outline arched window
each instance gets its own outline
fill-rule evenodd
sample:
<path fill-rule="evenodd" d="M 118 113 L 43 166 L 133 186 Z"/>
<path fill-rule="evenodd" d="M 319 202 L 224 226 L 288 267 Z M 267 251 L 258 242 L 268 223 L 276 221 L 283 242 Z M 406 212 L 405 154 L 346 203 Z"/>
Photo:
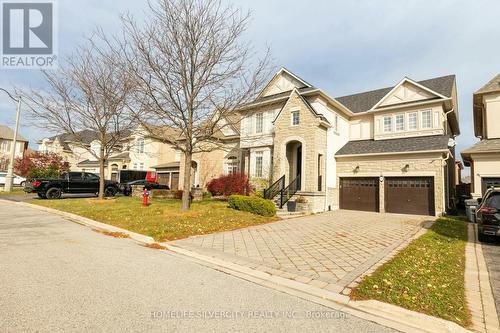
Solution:
<path fill-rule="evenodd" d="M 91 149 L 95 156 L 99 157 L 100 155 L 101 144 L 97 141 L 93 141 L 91 144 Z"/>
<path fill-rule="evenodd" d="M 225 165 L 225 170 L 226 174 L 234 174 L 239 172 L 239 160 L 237 156 L 230 156 L 226 158 Z"/>

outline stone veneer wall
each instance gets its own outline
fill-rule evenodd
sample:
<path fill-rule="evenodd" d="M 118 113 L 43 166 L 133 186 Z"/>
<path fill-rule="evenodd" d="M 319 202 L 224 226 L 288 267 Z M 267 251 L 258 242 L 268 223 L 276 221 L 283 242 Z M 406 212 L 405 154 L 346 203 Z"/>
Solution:
<path fill-rule="evenodd" d="M 443 183 L 444 167 L 445 163 L 442 154 L 414 154 L 386 156 L 377 155 L 366 157 L 359 157 L 337 158 L 337 180 L 339 185 L 339 178 L 344 177 L 399 177 L 410 176 L 414 177 L 423 176 L 434 176 L 435 207 L 436 215 L 442 214 L 445 210 L 443 206 Z M 380 182 L 380 212 L 385 212 L 384 199 L 384 182 Z M 335 197 L 336 202 L 332 205 L 338 207 L 339 203 L 338 193 Z M 409 166 L 408 171 L 404 172 L 402 170 L 407 163 Z M 359 165 L 359 172 L 352 171 Z"/>

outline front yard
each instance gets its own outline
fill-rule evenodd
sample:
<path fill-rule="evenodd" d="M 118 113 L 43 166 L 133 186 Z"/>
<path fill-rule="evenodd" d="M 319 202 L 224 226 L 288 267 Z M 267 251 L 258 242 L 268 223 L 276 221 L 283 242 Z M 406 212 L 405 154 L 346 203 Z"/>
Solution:
<path fill-rule="evenodd" d="M 210 200 L 192 203 L 191 210 L 185 212 L 180 210 L 180 200 L 158 199 L 153 199 L 151 205 L 143 208 L 141 198 L 125 197 L 118 197 L 110 200 L 98 200 L 94 198 L 78 198 L 55 200 L 40 200 L 36 199 L 29 201 L 30 203 L 52 208 L 80 215 L 91 219 L 152 237 L 159 242 L 184 238 L 195 235 L 201 235 L 215 232 L 231 230 L 264 223 L 276 220 L 276 217 L 265 217 L 228 208 L 227 202 L 215 201 Z"/>
<path fill-rule="evenodd" d="M 455 218 L 439 218 L 427 233 L 414 241 L 394 258 L 365 279 L 353 292 L 351 298 L 359 300 L 374 299 L 393 304 L 415 311 L 446 319 L 464 326 L 470 325 L 470 314 L 466 304 L 464 284 L 465 258 L 465 247 L 467 240 L 467 223 Z"/>

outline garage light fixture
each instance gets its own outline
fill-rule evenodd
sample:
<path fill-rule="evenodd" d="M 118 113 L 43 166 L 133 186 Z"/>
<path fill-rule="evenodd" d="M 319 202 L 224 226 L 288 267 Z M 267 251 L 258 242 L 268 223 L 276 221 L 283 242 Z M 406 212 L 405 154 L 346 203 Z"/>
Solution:
<path fill-rule="evenodd" d="M 407 172 L 409 168 L 409 164 L 407 164 L 402 168 L 402 172 Z"/>
<path fill-rule="evenodd" d="M 359 172 L 360 167 L 359 166 L 359 165 L 355 167 L 353 171 L 355 173 Z"/>

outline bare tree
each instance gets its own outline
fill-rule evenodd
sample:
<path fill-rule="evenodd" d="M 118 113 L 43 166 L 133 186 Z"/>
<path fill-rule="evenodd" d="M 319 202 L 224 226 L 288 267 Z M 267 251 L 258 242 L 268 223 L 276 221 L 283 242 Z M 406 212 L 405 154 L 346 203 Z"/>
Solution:
<path fill-rule="evenodd" d="M 149 15 L 143 24 L 138 24 L 131 15 L 123 16 L 124 34 L 130 43 L 127 49 L 123 51 L 138 83 L 138 89 L 144 100 L 148 101 L 147 109 L 151 116 L 146 119 L 155 119 L 158 125 L 176 129 L 180 136 L 165 137 L 166 141 L 184 153 L 184 167 L 182 209 L 189 209 L 190 204 L 189 197 L 193 154 L 210 151 L 219 147 L 218 133 L 231 125 L 235 119 L 235 107 L 253 99 L 269 77 L 269 50 L 259 59 L 243 36 L 249 20 L 249 14 L 224 4 L 219 0 L 159 0 L 149 3 Z"/>
<path fill-rule="evenodd" d="M 131 111 L 131 98 L 134 92 L 135 82 L 127 72 L 125 64 L 120 62 L 121 58 L 116 56 L 115 51 L 106 39 L 98 38 L 96 34 L 83 45 L 77 48 L 73 55 L 68 57 L 57 71 L 44 71 L 43 75 L 46 83 L 46 89 L 33 89 L 21 92 L 25 101 L 28 105 L 32 117 L 37 125 L 56 133 L 70 133 L 75 144 L 88 151 L 98 160 L 100 177 L 99 198 L 103 198 L 105 194 L 104 170 L 106 162 L 110 155 L 120 149 L 131 128 L 136 125 Z M 89 134 L 94 135 L 99 145 L 98 149 L 89 145 Z"/>

